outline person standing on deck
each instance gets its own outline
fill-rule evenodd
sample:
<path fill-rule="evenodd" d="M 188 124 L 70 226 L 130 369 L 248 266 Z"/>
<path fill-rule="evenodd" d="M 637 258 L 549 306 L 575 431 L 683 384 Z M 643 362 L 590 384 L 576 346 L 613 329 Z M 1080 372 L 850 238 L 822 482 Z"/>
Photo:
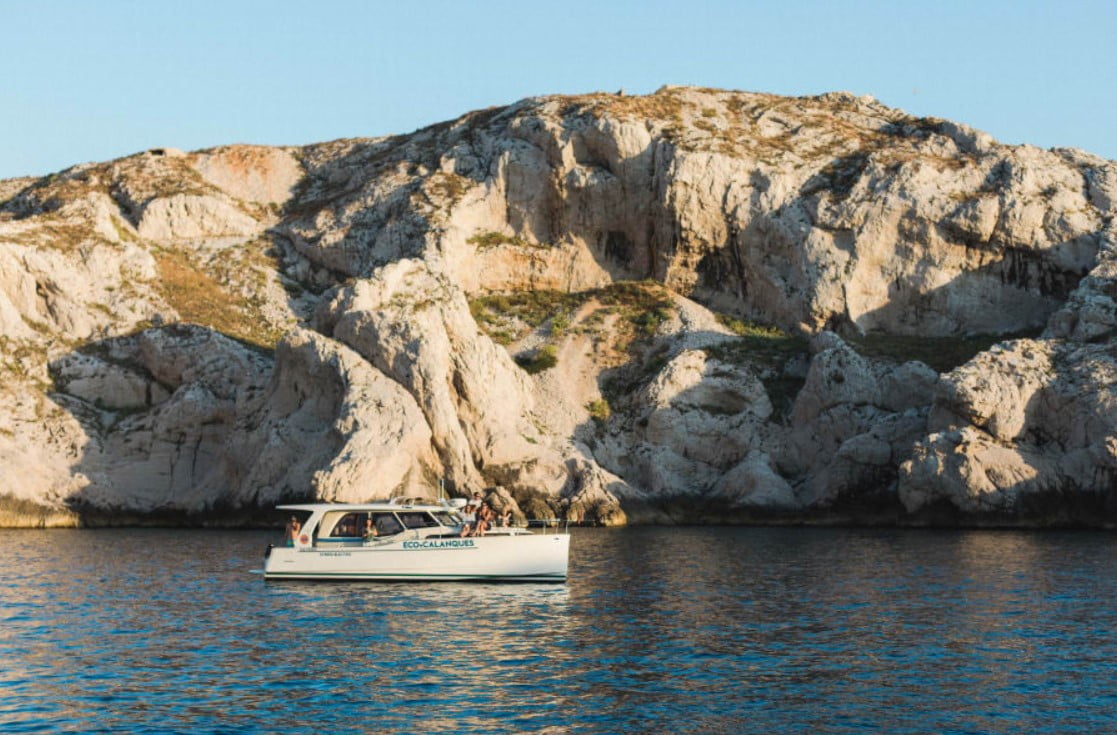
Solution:
<path fill-rule="evenodd" d="M 285 533 L 285 539 L 287 547 L 293 547 L 301 529 L 301 525 L 297 517 L 291 516 L 286 526 Z"/>

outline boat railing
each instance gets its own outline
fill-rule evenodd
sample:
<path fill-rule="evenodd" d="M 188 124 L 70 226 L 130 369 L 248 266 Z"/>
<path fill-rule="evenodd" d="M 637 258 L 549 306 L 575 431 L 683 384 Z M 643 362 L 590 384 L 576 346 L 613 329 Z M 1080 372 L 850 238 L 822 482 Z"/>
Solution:
<path fill-rule="evenodd" d="M 560 529 L 564 533 L 569 533 L 569 520 L 565 519 L 551 518 L 539 518 L 535 519 L 526 519 L 526 528 L 531 529 L 535 528 L 548 529 Z"/>
<path fill-rule="evenodd" d="M 529 518 L 517 522 L 513 522 L 506 525 L 495 523 L 488 527 L 488 533 L 499 532 L 503 530 L 516 529 L 531 531 L 541 531 L 545 532 L 551 530 L 563 533 L 569 533 L 569 521 L 565 519 L 553 518 Z"/>

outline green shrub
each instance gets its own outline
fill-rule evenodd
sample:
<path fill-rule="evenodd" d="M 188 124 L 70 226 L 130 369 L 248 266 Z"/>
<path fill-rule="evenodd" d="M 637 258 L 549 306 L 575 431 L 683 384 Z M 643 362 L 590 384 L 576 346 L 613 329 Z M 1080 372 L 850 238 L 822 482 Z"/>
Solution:
<path fill-rule="evenodd" d="M 727 314 L 719 313 L 716 318 L 723 325 L 739 336 L 778 338 L 787 337 L 786 333 L 778 328 L 740 319 Z"/>
<path fill-rule="evenodd" d="M 568 312 L 564 311 L 560 311 L 552 318 L 551 325 L 551 334 L 555 337 L 561 336 L 570 325 L 570 316 Z"/>
<path fill-rule="evenodd" d="M 467 239 L 466 243 L 475 245 L 479 250 L 483 250 L 507 244 L 518 247 L 531 247 L 542 248 L 547 246 L 543 244 L 537 244 L 530 242 L 518 237 L 506 235 L 500 232 L 494 231 L 483 231 L 475 234 Z"/>
<path fill-rule="evenodd" d="M 554 367 L 557 365 L 557 347 L 554 345 L 546 345 L 530 357 L 524 356 L 516 358 L 516 362 L 523 369 L 530 374 L 536 374 Z"/>
<path fill-rule="evenodd" d="M 637 330 L 638 335 L 644 337 L 651 337 L 656 334 L 661 324 L 671 318 L 672 311 L 670 306 L 657 305 L 634 316 L 632 320 Z"/>
<path fill-rule="evenodd" d="M 1000 335 L 979 335 L 963 337 L 938 337 L 887 335 L 873 334 L 849 338 L 848 343 L 860 354 L 867 357 L 903 362 L 918 360 L 940 373 L 944 373 L 966 363 L 979 353 L 987 350 L 997 343 L 1009 339 L 1038 336 L 1037 329 L 1012 334 Z"/>
<path fill-rule="evenodd" d="M 610 417 L 612 413 L 611 407 L 608 401 L 603 398 L 599 398 L 586 404 L 586 408 L 594 422 L 600 426 L 606 422 Z"/>

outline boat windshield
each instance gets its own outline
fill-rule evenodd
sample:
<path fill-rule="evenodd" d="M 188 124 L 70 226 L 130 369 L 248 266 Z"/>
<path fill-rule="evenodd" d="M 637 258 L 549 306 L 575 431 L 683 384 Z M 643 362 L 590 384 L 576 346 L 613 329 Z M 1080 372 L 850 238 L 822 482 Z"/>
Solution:
<path fill-rule="evenodd" d="M 461 521 L 455 513 L 449 512 L 436 512 L 432 515 L 441 525 L 450 527 L 458 525 Z"/>
<path fill-rule="evenodd" d="M 393 513 L 387 512 L 377 512 L 372 514 L 374 524 L 377 536 L 387 536 L 396 534 L 404 530 L 402 525 Z"/>
<path fill-rule="evenodd" d="M 432 527 L 437 527 L 439 523 L 430 513 L 423 511 L 398 512 L 398 517 L 405 527 L 409 529 Z"/>

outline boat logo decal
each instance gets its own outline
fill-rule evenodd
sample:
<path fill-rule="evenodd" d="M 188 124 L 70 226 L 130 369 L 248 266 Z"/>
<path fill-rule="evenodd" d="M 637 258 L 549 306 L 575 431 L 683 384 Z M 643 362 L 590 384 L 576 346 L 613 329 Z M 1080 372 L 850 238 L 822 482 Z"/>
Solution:
<path fill-rule="evenodd" d="M 403 549 L 426 549 L 449 548 L 469 548 L 475 545 L 473 539 L 462 539 L 427 540 L 422 540 L 404 541 L 402 545 Z"/>

